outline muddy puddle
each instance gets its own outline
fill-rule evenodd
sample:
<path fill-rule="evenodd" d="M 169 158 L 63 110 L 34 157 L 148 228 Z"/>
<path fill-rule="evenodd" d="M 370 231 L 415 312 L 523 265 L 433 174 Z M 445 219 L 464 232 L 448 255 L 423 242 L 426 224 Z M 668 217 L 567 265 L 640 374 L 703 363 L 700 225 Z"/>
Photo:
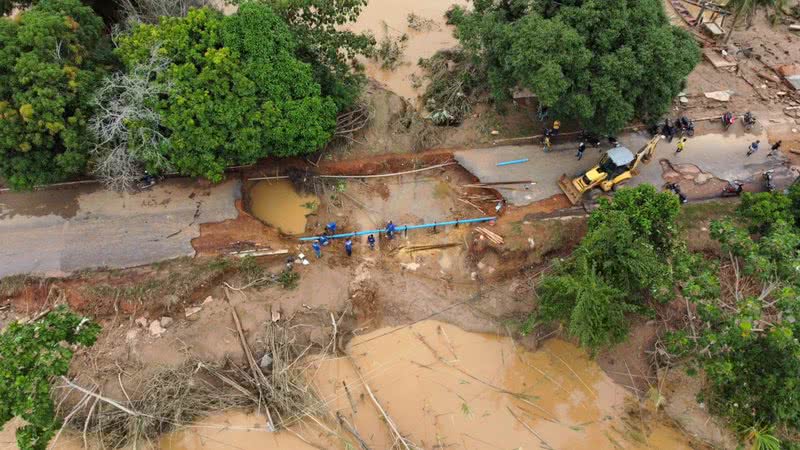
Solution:
<path fill-rule="evenodd" d="M 368 5 L 364 8 L 355 24 L 348 28 L 358 32 L 371 32 L 379 43 L 387 35 L 394 40 L 406 35 L 405 47 L 399 66 L 392 70 L 381 69 L 381 62 L 370 59 L 363 60 L 368 76 L 376 80 L 395 93 L 415 103 L 416 98 L 423 90 L 415 88 L 422 75 L 417 63 L 420 58 L 430 57 L 438 50 L 454 47 L 458 42 L 452 34 L 452 27 L 446 25 L 444 14 L 454 4 L 467 6 L 468 2 L 464 0 L 369 0 Z M 416 30 L 409 26 L 409 14 L 414 14 L 416 21 L 422 25 Z"/>
<path fill-rule="evenodd" d="M 286 234 L 297 235 L 304 233 L 306 226 L 307 216 L 315 211 L 319 204 L 319 200 L 315 195 L 303 194 L 297 192 L 288 180 L 279 180 L 275 181 L 259 181 L 249 189 L 249 200 L 250 212 L 256 217 Z"/>

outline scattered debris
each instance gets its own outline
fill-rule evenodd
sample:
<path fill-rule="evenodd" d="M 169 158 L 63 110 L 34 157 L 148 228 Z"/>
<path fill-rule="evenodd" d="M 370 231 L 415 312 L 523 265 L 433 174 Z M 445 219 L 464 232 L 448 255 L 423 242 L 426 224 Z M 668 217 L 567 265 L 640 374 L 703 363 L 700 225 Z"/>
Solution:
<path fill-rule="evenodd" d="M 141 328 L 147 328 L 148 326 L 148 321 L 146 317 L 143 316 L 136 319 L 135 322 L 136 325 Z"/>
<path fill-rule="evenodd" d="M 185 311 L 185 317 L 187 318 L 191 317 L 203 309 L 200 307 L 187 307 Z"/>
<path fill-rule="evenodd" d="M 160 321 L 156 320 L 150 321 L 149 328 L 150 335 L 157 338 L 161 336 L 166 330 L 161 326 Z"/>
<path fill-rule="evenodd" d="M 410 262 L 412 263 L 401 263 L 401 267 L 408 270 L 412 271 L 416 271 L 421 265 L 420 264 L 415 262 Z"/>
<path fill-rule="evenodd" d="M 490 241 L 497 245 L 504 245 L 504 239 L 499 235 L 491 231 L 481 227 L 476 227 L 475 230 L 484 236 Z"/>
<path fill-rule="evenodd" d="M 730 56 L 721 54 L 717 51 L 713 49 L 706 49 L 703 53 L 704 57 L 717 69 L 728 68 L 737 66 L 737 62 L 732 58 Z"/>
<path fill-rule="evenodd" d="M 210 295 L 206 297 L 202 303 L 202 305 L 205 305 L 210 303 L 214 300 L 212 296 Z"/>
<path fill-rule="evenodd" d="M 283 255 L 288 254 L 288 249 L 282 249 L 280 250 L 248 250 L 233 252 L 229 254 L 244 258 L 249 256 L 254 257 L 268 256 Z"/>
<path fill-rule="evenodd" d="M 260 368 L 265 370 L 269 369 L 272 364 L 273 360 L 269 353 L 265 353 L 262 357 L 259 363 Z"/>
<path fill-rule="evenodd" d="M 689 103 L 689 99 L 685 96 L 680 96 L 679 98 L 679 102 L 684 105 Z"/>
<path fill-rule="evenodd" d="M 731 91 L 715 91 L 713 92 L 708 92 L 704 93 L 705 97 L 711 99 L 716 100 L 722 102 L 726 102 L 730 101 L 732 93 Z"/>
<path fill-rule="evenodd" d="M 165 328 L 165 329 L 169 327 L 174 321 L 171 317 L 163 316 L 165 317 L 161 317 L 159 322 L 160 322 L 161 327 Z"/>

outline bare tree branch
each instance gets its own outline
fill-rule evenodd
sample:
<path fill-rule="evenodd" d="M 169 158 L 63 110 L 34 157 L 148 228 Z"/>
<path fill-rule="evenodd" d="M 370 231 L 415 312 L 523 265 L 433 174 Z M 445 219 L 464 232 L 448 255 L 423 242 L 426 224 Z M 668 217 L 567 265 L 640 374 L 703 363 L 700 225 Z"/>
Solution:
<path fill-rule="evenodd" d="M 159 47 L 154 47 L 151 51 L 151 57 L 147 62 L 136 66 L 126 73 L 117 73 L 105 79 L 95 95 L 94 101 L 97 111 L 90 123 L 90 129 L 96 137 L 98 142 L 92 152 L 95 158 L 94 175 L 101 179 L 108 188 L 119 191 L 130 190 L 142 175 L 144 162 L 161 170 L 170 170 L 170 165 L 160 152 L 162 147 L 169 141 L 161 132 L 160 115 L 152 108 L 159 95 L 169 92 L 169 84 L 157 81 L 158 75 L 168 68 L 171 62 L 167 59 L 159 55 Z"/>

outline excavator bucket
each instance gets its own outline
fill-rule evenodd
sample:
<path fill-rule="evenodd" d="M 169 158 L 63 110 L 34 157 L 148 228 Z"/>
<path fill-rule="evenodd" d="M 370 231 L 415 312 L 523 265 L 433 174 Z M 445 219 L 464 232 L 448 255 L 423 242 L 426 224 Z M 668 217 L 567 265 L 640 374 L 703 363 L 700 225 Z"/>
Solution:
<path fill-rule="evenodd" d="M 583 194 L 574 184 L 573 179 L 569 178 L 565 173 L 560 178 L 558 182 L 559 186 L 564 193 L 568 198 L 573 205 L 577 204 L 582 198 Z"/>

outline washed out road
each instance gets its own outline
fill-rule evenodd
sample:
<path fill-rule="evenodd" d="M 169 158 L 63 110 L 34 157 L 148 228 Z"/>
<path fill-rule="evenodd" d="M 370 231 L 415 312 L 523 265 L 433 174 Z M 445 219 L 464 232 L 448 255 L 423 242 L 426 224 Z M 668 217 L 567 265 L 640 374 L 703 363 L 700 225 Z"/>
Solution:
<path fill-rule="evenodd" d="M 596 165 L 608 145 L 601 145 L 598 149 L 588 146 L 581 161 L 576 159 L 577 143 L 570 142 L 557 145 L 549 152 L 545 153 L 541 145 L 506 146 L 491 148 L 459 151 L 455 153 L 456 160 L 484 183 L 531 180 L 534 185 L 509 185 L 500 190 L 507 202 L 516 206 L 524 206 L 562 193 L 556 182 L 563 173 L 573 177 Z M 770 147 L 766 134 L 748 134 L 732 132 L 725 134 L 710 134 L 691 138 L 687 141 L 685 150 L 681 153 L 676 153 L 677 138 L 671 142 L 660 140 L 651 163 L 638 166 L 641 173 L 628 184 L 632 186 L 644 183 L 649 183 L 659 187 L 664 185 L 662 160 L 666 160 L 674 166 L 687 164 L 696 166 L 701 171 L 723 180 L 738 180 L 746 183 L 757 181 L 766 170 L 774 169 L 778 178 L 786 185 L 794 179 L 794 175 L 787 166 L 784 155 L 768 156 Z M 650 140 L 650 136 L 638 132 L 619 137 L 619 143 L 635 153 Z M 757 139 L 761 141 L 760 150 L 750 157 L 746 156 L 748 145 Z M 497 167 L 498 162 L 529 158 L 526 163 Z"/>
<path fill-rule="evenodd" d="M 0 193 L 0 277 L 24 273 L 63 275 L 82 269 L 100 267 L 120 268 L 140 265 L 177 257 L 195 255 L 190 241 L 199 235 L 200 223 L 224 221 L 238 216 L 234 201 L 240 197 L 240 182 L 230 181 L 214 186 L 191 180 L 165 180 L 147 191 L 133 194 L 122 194 L 107 191 L 96 185 L 21 193 Z"/>

